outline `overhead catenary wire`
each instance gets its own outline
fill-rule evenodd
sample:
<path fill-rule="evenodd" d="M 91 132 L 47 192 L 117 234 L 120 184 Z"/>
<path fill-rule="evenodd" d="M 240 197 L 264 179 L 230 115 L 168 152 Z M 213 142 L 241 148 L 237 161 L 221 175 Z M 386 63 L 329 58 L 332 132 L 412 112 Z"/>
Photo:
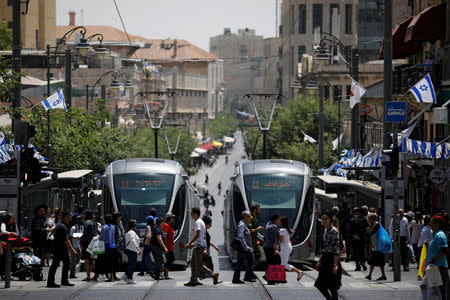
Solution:
<path fill-rule="evenodd" d="M 129 44 L 130 44 L 130 48 L 132 48 L 132 43 L 131 41 L 128 33 L 119 8 L 117 4 L 116 0 L 113 0 L 114 4 L 120 20 L 124 31 L 126 34 Z M 136 59 L 139 59 L 136 54 L 136 52 L 134 52 L 134 57 L 135 55 Z"/>

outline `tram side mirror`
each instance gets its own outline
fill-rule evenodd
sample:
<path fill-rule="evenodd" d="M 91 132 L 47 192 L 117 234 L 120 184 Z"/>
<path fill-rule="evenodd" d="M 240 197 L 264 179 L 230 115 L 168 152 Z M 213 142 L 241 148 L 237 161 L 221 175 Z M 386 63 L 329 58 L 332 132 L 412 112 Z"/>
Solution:
<path fill-rule="evenodd" d="M 182 177 L 183 179 L 188 180 L 189 179 L 189 175 L 185 174 L 183 174 Z"/>

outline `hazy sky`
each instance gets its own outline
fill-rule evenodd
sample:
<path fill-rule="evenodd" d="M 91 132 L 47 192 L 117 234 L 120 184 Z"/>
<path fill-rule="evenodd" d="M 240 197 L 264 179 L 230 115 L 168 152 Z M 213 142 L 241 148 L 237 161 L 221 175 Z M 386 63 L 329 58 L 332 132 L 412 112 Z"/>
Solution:
<path fill-rule="evenodd" d="M 143 36 L 149 38 L 182 38 L 204 49 L 209 51 L 209 38 L 222 33 L 224 28 L 230 27 L 234 33 L 238 28 L 251 28 L 256 29 L 256 33 L 265 37 L 271 37 L 275 35 L 275 0 L 228 0 L 224 1 L 214 0 L 116 0 L 125 23 L 126 28 L 129 33 Z M 115 9 L 114 0 L 57 0 L 57 25 L 69 25 L 68 10 L 74 10 L 77 14 L 76 19 L 77 25 L 111 25 L 122 29 L 119 17 Z"/>

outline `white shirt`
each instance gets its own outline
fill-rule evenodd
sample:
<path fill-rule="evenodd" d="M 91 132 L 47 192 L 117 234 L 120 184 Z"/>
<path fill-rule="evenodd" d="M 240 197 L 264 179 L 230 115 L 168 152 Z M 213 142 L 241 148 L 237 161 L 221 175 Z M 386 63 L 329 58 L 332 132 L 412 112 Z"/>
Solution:
<path fill-rule="evenodd" d="M 412 220 L 411 225 L 411 243 L 414 244 L 418 244 L 420 238 L 423 225 L 423 222 L 419 222 L 419 224 L 416 220 Z"/>
<path fill-rule="evenodd" d="M 139 249 L 140 239 L 136 233 L 135 231 L 131 230 L 125 234 L 125 239 L 126 249 L 127 249 L 134 252 L 139 252 Z"/>
<path fill-rule="evenodd" d="M 425 241 L 431 242 L 430 241 L 432 240 L 433 236 L 433 232 L 430 226 L 428 225 L 424 225 L 422 229 L 420 238 L 418 243 L 418 247 L 422 247 Z"/>
<path fill-rule="evenodd" d="M 207 246 L 206 239 L 206 228 L 204 223 L 202 219 L 199 218 L 196 222 L 195 220 L 195 232 L 200 231 L 200 233 L 198 239 L 195 241 L 194 246 L 196 248 L 202 247 L 206 247 Z"/>
<path fill-rule="evenodd" d="M 18 236 L 19 235 L 19 231 L 18 230 L 17 225 L 15 225 L 15 232 L 10 232 L 6 231 L 6 224 L 4 223 L 2 223 L 0 227 L 0 231 L 2 234 L 9 235 L 12 233 L 14 233 Z"/>
<path fill-rule="evenodd" d="M 73 225 L 70 230 L 70 234 L 72 245 L 74 249 L 80 249 L 80 240 L 74 237 L 74 234 L 77 233 L 83 233 L 84 231 L 84 226 L 83 226 Z"/>
<path fill-rule="evenodd" d="M 400 221 L 400 237 L 407 237 L 407 240 L 410 241 L 410 233 L 409 229 L 408 220 L 406 217 L 403 217 Z M 393 220 L 392 218 L 390 223 L 389 230 L 389 235 L 392 240 L 393 238 Z"/>
<path fill-rule="evenodd" d="M 281 245 L 280 244 L 281 249 L 288 249 L 292 247 L 292 245 L 290 243 L 290 237 L 289 233 L 286 228 L 281 228 L 280 231 L 280 237 L 283 236 L 283 241 Z"/>

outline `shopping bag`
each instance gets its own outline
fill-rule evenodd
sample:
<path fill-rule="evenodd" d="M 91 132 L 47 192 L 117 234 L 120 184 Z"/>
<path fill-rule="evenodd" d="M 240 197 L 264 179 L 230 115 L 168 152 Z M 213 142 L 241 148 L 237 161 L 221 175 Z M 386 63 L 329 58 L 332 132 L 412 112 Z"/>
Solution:
<path fill-rule="evenodd" d="M 377 232 L 377 238 L 378 248 L 379 252 L 383 254 L 387 253 L 392 252 L 392 243 L 390 238 L 388 234 L 382 225 L 380 223 L 380 227 Z"/>
<path fill-rule="evenodd" d="M 426 266 L 425 262 L 426 260 L 427 246 L 424 244 L 421 252 L 419 264 L 418 274 L 422 279 L 424 276 L 424 274 Z"/>
<path fill-rule="evenodd" d="M 93 246 L 96 240 L 98 240 L 98 236 L 95 236 L 95 238 L 94 236 L 86 249 L 86 253 L 87 252 L 91 254 L 93 254 Z"/>
<path fill-rule="evenodd" d="M 266 278 L 267 281 L 273 283 L 285 283 L 286 281 L 286 276 L 285 267 L 282 265 L 268 265 L 267 269 Z"/>
<path fill-rule="evenodd" d="M 92 249 L 92 254 L 104 254 L 105 252 L 105 245 L 103 240 L 97 239 L 94 243 Z"/>

